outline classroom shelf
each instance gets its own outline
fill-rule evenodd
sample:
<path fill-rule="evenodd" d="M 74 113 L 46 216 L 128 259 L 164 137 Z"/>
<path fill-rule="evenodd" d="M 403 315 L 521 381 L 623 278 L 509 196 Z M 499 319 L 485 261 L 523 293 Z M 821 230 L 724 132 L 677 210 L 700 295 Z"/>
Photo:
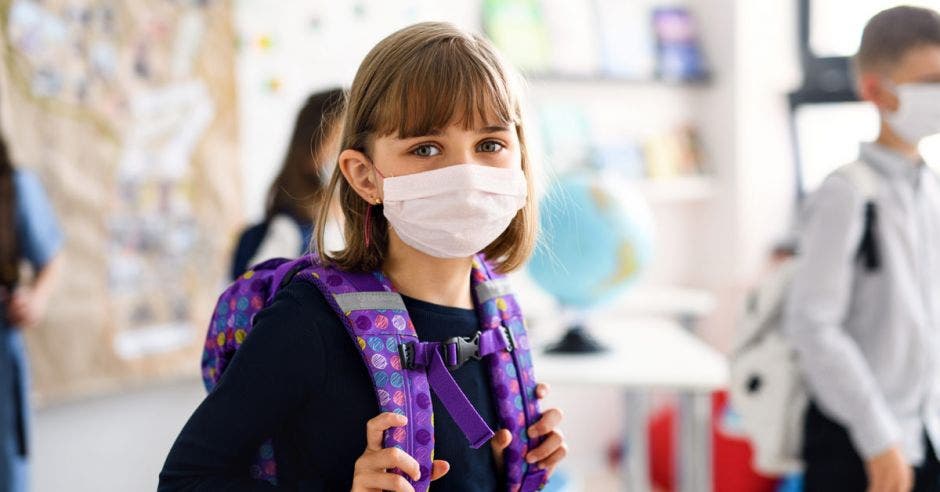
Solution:
<path fill-rule="evenodd" d="M 636 180 L 632 183 L 640 190 L 651 203 L 675 203 L 700 201 L 709 199 L 717 194 L 717 182 L 714 177 L 698 175 L 695 176 L 684 176 L 668 178 Z"/>
<path fill-rule="evenodd" d="M 534 83 L 576 83 L 581 84 L 588 83 L 619 84 L 641 86 L 660 86 L 682 88 L 705 88 L 711 85 L 711 77 L 707 76 L 699 79 L 687 80 L 675 80 L 656 78 L 636 78 L 612 74 L 599 73 L 593 74 L 585 74 L 558 72 L 533 72 L 524 74 L 527 80 Z"/>

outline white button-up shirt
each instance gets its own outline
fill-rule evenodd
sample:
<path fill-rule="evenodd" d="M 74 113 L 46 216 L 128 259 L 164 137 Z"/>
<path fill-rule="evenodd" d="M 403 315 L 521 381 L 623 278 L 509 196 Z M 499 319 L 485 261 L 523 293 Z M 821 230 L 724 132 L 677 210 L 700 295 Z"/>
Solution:
<path fill-rule="evenodd" d="M 935 173 L 921 162 L 914 162 L 878 144 L 862 144 L 860 159 L 874 169 L 878 178 L 876 236 L 881 256 L 880 270 L 867 272 L 857 257 L 864 226 L 865 196 L 841 174 L 831 175 L 809 201 L 800 237 L 798 264 L 787 305 L 785 330 L 794 344 L 813 399 L 827 415 L 847 428 L 856 449 L 864 458 L 870 458 L 897 444 L 911 464 L 920 464 L 924 457 L 923 434 L 925 429 L 935 447 L 940 447 L 940 401 L 938 307 L 940 300 L 940 183 Z"/>

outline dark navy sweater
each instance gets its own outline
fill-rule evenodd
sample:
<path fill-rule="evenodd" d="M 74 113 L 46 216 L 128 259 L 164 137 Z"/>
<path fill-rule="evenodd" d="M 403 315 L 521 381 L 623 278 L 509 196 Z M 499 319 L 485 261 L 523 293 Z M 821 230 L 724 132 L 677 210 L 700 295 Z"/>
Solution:
<path fill-rule="evenodd" d="M 380 413 L 369 373 L 345 328 L 314 285 L 295 279 L 277 295 L 272 304 L 256 316 L 254 328 L 241 346 L 217 386 L 198 407 L 177 438 L 160 475 L 159 491 L 224 491 L 258 490 L 349 491 L 355 462 L 364 451 L 366 422 Z M 451 470 L 444 478 L 432 483 L 431 491 L 496 491 L 500 486 L 492 451 L 486 444 L 474 451 L 440 402 L 434 397 L 436 458 L 450 462 Z M 436 305 L 405 297 L 404 301 L 421 341 L 441 341 L 456 336 L 470 336 L 480 328 L 475 311 Z M 480 361 L 471 361 L 452 373 L 461 388 L 491 427 L 496 429 L 496 410 L 490 394 L 488 375 Z M 262 441 L 272 435 L 279 476 L 279 488 L 249 478 L 248 469 Z"/>

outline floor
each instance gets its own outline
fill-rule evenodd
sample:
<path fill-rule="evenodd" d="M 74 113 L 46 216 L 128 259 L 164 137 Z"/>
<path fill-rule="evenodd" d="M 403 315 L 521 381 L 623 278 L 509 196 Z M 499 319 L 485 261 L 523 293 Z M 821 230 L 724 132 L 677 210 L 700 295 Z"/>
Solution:
<path fill-rule="evenodd" d="M 33 492 L 104 492 L 151 491 L 156 489 L 158 475 L 172 442 L 191 413 L 203 398 L 205 393 L 200 381 L 193 379 L 155 386 L 123 393 L 48 407 L 35 412 L 33 430 Z M 618 490 L 616 477 L 603 473 L 592 473 L 590 479 L 572 479 L 571 471 L 579 469 L 576 455 L 566 479 L 555 481 L 550 489 L 556 492 L 603 491 Z M 570 422 L 574 436 L 569 436 L 573 444 L 579 442 L 575 422 Z"/>
<path fill-rule="evenodd" d="M 57 492 L 67 490 L 75 492 L 142 491 L 156 491 L 158 475 L 172 442 L 189 416 L 205 395 L 205 391 L 200 381 L 193 379 L 153 387 L 141 390 L 50 407 L 38 411 L 34 414 L 32 475 L 33 492 Z"/>

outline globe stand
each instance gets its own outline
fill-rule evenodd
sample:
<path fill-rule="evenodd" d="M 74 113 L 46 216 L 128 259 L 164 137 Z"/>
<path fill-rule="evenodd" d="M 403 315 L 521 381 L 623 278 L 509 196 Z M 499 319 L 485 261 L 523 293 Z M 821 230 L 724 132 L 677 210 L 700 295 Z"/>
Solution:
<path fill-rule="evenodd" d="M 574 324 L 569 327 L 563 337 L 557 342 L 551 345 L 546 349 L 546 353 L 553 354 L 586 354 L 603 352 L 609 349 L 593 338 L 583 325 L 579 324 Z"/>

